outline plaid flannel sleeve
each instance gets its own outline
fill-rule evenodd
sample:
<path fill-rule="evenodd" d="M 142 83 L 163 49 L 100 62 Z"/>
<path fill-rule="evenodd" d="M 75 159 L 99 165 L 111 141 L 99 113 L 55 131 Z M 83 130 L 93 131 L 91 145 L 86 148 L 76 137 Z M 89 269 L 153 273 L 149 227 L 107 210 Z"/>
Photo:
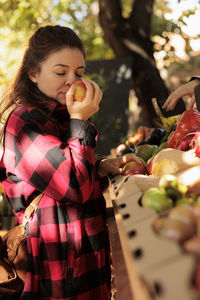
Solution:
<path fill-rule="evenodd" d="M 16 124 L 15 116 L 10 118 L 7 128 L 7 136 L 13 136 L 13 141 L 9 145 L 11 149 L 15 154 L 15 168 L 14 172 L 18 178 L 36 187 L 36 189 L 50 197 L 60 201 L 69 202 L 84 202 L 88 200 L 91 195 L 93 189 L 95 177 L 95 161 L 93 148 L 95 144 L 96 130 L 90 123 L 73 119 L 69 127 L 69 137 L 64 143 L 56 136 L 43 133 L 30 123 L 23 126 L 20 132 L 17 136 L 11 132 L 12 124 Z"/>

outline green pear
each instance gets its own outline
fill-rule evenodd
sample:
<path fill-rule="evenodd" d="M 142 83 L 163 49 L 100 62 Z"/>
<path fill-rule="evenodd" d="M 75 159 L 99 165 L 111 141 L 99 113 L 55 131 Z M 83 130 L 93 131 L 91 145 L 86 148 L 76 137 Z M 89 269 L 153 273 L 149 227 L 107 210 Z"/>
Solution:
<path fill-rule="evenodd" d="M 136 147 L 135 151 L 135 155 L 136 155 L 141 158 L 146 162 L 150 159 L 153 154 L 156 148 L 157 150 L 158 146 L 157 145 L 143 144 L 144 145 L 140 145 Z"/>
<path fill-rule="evenodd" d="M 166 194 L 175 201 L 176 200 L 181 198 L 186 195 L 187 190 L 187 186 L 179 181 L 177 177 L 175 175 L 169 174 L 165 174 L 163 175 L 162 175 L 159 181 L 159 186 L 160 188 L 165 190 Z"/>
<path fill-rule="evenodd" d="M 141 201 L 143 206 L 146 207 L 153 208 L 156 212 L 160 212 L 164 210 L 165 209 L 172 208 L 173 204 L 173 203 L 172 199 L 167 196 L 165 192 L 155 187 L 151 187 L 143 194 L 142 199 Z"/>
<path fill-rule="evenodd" d="M 195 204 L 195 200 L 191 197 L 181 197 L 183 198 L 178 198 L 176 201 L 176 206 L 189 206 L 187 205 L 194 206 Z"/>

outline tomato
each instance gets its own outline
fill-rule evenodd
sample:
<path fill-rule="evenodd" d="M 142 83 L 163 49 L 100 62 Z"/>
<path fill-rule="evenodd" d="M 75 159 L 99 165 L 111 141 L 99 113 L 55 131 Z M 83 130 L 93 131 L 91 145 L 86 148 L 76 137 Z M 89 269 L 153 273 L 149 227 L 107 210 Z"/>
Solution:
<path fill-rule="evenodd" d="M 188 134 L 195 134 L 196 131 L 200 131 L 200 113 L 199 111 L 190 109 L 191 110 L 186 110 L 182 115 L 179 120 L 176 127 L 176 130 L 171 133 L 168 138 L 167 143 L 168 147 L 174 148 L 177 149 L 181 149 L 181 144 L 184 140 L 184 146 L 183 148 L 188 150 L 190 147 L 189 143 L 191 142 L 191 139 L 184 139 Z M 188 141 L 188 147 L 186 144 Z"/>

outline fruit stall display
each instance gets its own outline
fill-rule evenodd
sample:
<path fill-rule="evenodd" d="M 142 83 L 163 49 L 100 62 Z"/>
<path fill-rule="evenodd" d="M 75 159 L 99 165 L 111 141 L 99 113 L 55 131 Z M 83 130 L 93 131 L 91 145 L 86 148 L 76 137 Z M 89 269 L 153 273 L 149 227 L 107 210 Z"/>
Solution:
<path fill-rule="evenodd" d="M 136 133 L 122 144 L 111 150 L 111 156 L 130 155 L 134 153 L 146 163 L 143 169 L 140 164 L 132 166 L 130 162 L 124 167 L 125 175 L 110 176 L 110 182 L 109 195 L 114 209 L 116 222 L 118 229 L 131 289 L 134 300 L 150 299 L 175 300 L 195 300 L 200 299 L 200 147 L 200 113 L 194 110 L 188 110 L 173 120 L 163 120 L 163 128 L 145 128 L 140 127 Z M 146 297 L 134 295 L 134 281 L 131 276 L 133 268 L 146 288 L 147 292 Z M 115 249 L 111 243 L 111 247 L 114 255 Z"/>

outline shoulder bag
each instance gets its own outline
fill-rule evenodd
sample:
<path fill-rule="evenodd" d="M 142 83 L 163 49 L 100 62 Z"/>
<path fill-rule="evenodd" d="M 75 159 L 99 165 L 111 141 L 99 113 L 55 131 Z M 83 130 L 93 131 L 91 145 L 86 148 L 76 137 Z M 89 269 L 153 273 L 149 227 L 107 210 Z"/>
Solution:
<path fill-rule="evenodd" d="M 39 203 L 43 195 L 44 194 L 40 194 L 34 199 L 26 209 L 24 215 L 23 219 L 23 223 L 14 227 L 7 232 L 2 238 L 0 236 L 0 299 L 11 300 L 11 299 L 15 300 L 20 299 L 20 295 L 23 290 L 26 275 L 26 271 L 28 258 L 26 241 L 26 237 L 25 226 L 29 221 L 36 210 Z"/>

